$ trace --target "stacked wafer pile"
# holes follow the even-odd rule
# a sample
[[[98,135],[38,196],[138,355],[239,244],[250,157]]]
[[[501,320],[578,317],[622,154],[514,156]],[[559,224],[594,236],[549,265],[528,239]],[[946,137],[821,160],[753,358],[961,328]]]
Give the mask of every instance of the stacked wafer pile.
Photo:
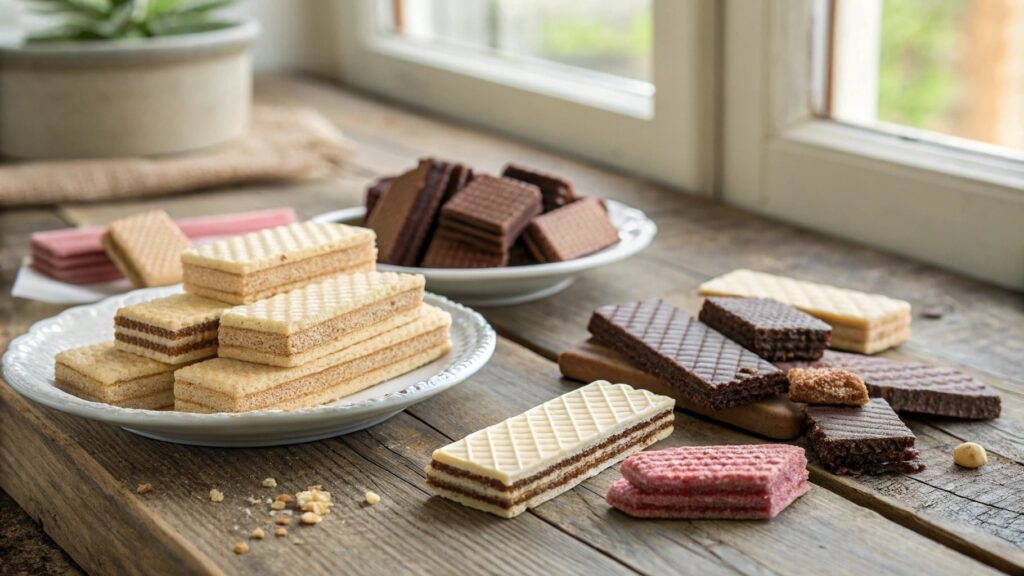
[[[115,342],[64,351],[56,357],[56,385],[85,398],[130,407],[208,412],[305,407],[333,401],[431,362],[450,350],[448,314],[423,303],[424,280],[421,276],[374,272],[374,232],[364,229],[332,224],[302,223],[225,239],[181,253],[187,292],[120,308],[115,316]]]
[[[618,242],[618,232],[609,219],[602,202],[594,198],[581,198],[567,179],[522,166],[511,164],[506,167],[501,177],[477,173],[461,164],[426,157],[415,168],[401,175],[380,179],[369,187],[366,194],[367,226],[377,232],[381,263],[434,268],[482,268],[571,260],[599,251]]]

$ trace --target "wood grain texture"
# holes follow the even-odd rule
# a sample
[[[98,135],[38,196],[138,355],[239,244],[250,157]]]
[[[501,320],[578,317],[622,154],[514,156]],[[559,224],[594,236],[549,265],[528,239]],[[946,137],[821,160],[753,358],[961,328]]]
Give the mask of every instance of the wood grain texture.
[[[361,203],[365,186],[378,176],[405,170],[424,154],[462,160],[485,172],[498,172],[507,161],[519,162],[568,176],[583,194],[615,198],[643,209],[660,225],[656,242],[638,257],[581,276],[569,290],[546,300],[521,307],[481,309],[503,336],[496,359],[478,378],[374,428],[339,439],[291,447],[254,450],[196,449],[149,441],[106,426],[29,406],[4,386],[0,411],[27,430],[0,436],[0,484],[87,570],[112,568],[127,548],[145,546],[159,536],[158,557],[190,556],[198,572],[267,573],[289,568],[318,571],[422,573],[450,571],[452,559],[444,547],[458,541],[468,571],[630,572],[671,573],[683,566],[711,573],[867,572],[984,573],[979,565],[953,549],[1010,573],[1024,573],[1024,506],[1019,488],[1024,472],[1024,301],[1017,295],[923,265],[763,219],[481,131],[404,110],[315,81],[275,76],[259,78],[256,92],[263,103],[314,106],[333,120],[356,145],[359,154],[332,179],[286,186],[262,185],[124,202],[0,211],[0,286],[7,295],[31,232],[70,224],[93,225],[156,206],[182,216],[291,205],[304,217]],[[912,341],[886,355],[965,367],[1002,392],[1004,417],[988,422],[909,418],[930,470],[916,476],[836,477],[811,464],[815,489],[771,523],[635,521],[608,508],[602,494],[617,473],[609,470],[575,490],[509,523],[430,497],[423,484],[422,468],[434,448],[567,391],[576,384],[559,380],[553,360],[559,351],[585,337],[587,318],[597,305],[661,296],[695,313],[699,304],[695,288],[707,278],[742,266],[909,299],[916,312]],[[251,553],[237,558],[229,547],[266,518],[266,506],[246,499],[271,495],[258,482],[268,475],[278,479],[280,493],[323,482],[339,501],[334,514],[314,529],[292,527],[288,539],[254,542]],[[0,296],[0,343],[63,308]],[[680,415],[678,431],[664,445],[750,442],[750,436],[695,417]],[[62,506],[114,518],[121,528],[106,548],[96,536],[78,537],[85,525],[70,520]],[[949,449],[962,440],[979,441],[989,449],[990,465],[974,473],[952,467]],[[56,500],[43,499],[26,470],[78,480],[86,469],[91,475],[77,491],[55,482],[42,485]],[[381,506],[369,508],[359,502],[368,487],[386,496]],[[214,486],[228,494],[223,506],[210,504],[206,494]],[[940,320],[926,320],[918,312],[937,305],[945,312]],[[155,492],[136,497],[134,486],[153,482]],[[66,503],[81,493],[97,502]]]

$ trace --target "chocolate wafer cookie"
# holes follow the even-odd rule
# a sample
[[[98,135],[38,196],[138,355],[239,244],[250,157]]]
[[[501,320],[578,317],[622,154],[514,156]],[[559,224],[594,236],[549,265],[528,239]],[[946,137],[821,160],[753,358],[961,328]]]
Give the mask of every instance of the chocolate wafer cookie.
[[[700,320],[769,361],[804,360],[815,360],[820,358],[829,344],[831,337],[830,325],[789,305],[767,298],[707,297],[699,314]]]
[[[988,419],[999,418],[1001,411],[1001,399],[998,393],[972,376],[954,368],[931,366],[923,363],[903,362],[840,352],[828,351],[821,361],[826,365],[846,369],[858,374],[864,381],[871,396],[885,398],[895,411],[972,419]]]
[[[903,423],[885,400],[876,398],[862,407],[808,405],[805,410],[809,426],[808,437],[821,462],[831,471],[837,474],[857,473],[918,472],[926,468],[914,446],[916,438],[911,430]]]
[[[541,196],[538,187],[506,178],[501,178],[488,175],[474,177],[472,182],[454,196],[442,209],[438,233],[495,252],[507,252],[531,220],[541,212]]]
[[[433,225],[451,177],[453,166],[444,161],[428,158],[420,161],[418,167],[392,180],[386,194],[380,196],[366,220],[366,225],[377,233],[378,257],[379,262],[407,266],[416,266],[427,246],[427,237]]]
[[[639,368],[657,375],[675,387],[693,403],[713,409],[727,408],[769,398],[785,391],[788,384],[785,374],[769,363],[683,311],[661,300],[654,300],[599,307],[592,315],[588,329],[602,343],[624,354]]]
[[[504,169],[502,176],[535,185],[539,188],[542,194],[544,212],[550,212],[575,201],[576,197],[575,191],[571,182],[563,178],[538,170],[515,164],[508,164]]]
[[[445,235],[435,235],[421,264],[425,268],[487,268],[504,266],[508,264],[509,256],[508,252],[493,252],[481,249],[476,246],[451,238]]]
[[[586,198],[537,217],[526,230],[523,237],[532,254],[541,262],[554,262],[575,259],[601,250],[619,242],[619,232],[611,222],[600,200],[593,198]]]
[[[367,188],[365,200],[366,214],[366,219],[371,214],[382,196],[387,192],[395,178],[393,177],[384,177],[379,179]]]

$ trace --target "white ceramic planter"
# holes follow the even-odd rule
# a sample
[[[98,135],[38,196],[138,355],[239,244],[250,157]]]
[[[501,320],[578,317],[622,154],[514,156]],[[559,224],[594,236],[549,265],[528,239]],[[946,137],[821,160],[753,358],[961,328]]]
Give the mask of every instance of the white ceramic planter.
[[[179,36],[109,42],[81,42],[0,48],[0,156],[25,159],[77,158],[166,154],[194,150],[225,142],[243,134],[248,124],[252,82],[250,48],[260,30],[256,21],[246,21],[233,28]]]

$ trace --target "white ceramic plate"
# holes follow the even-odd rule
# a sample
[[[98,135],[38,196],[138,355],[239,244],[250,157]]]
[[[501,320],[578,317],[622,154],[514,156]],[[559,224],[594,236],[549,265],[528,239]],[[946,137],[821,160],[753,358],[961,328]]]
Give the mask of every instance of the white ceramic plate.
[[[417,268],[378,264],[380,270],[423,274],[426,278],[427,289],[472,306],[501,306],[521,304],[548,297],[568,287],[579,273],[628,258],[648,246],[657,232],[657,226],[642,211],[613,200],[604,200],[611,220],[619,232],[620,241],[615,245],[593,254],[570,261],[522,266],[476,269],[445,269]],[[318,215],[312,219],[319,222],[361,224],[365,215],[365,207],[356,207]]]
[[[54,357],[61,350],[113,339],[113,317],[120,306],[180,292],[180,286],[139,290],[111,297],[97,303],[71,308],[58,315],[34,324],[27,333],[13,340],[3,358],[3,378],[16,390],[32,400],[64,412],[117,425],[137,434],[155,439],[193,445],[230,447],[283,445],[317,440],[357,431],[383,421],[408,407],[462,382],[483,367],[492,355],[496,344],[495,332],[482,316],[472,310],[434,294],[426,294],[425,301],[450,313],[452,317],[451,336],[453,349],[449,354],[424,367],[330,404],[311,408],[286,411],[272,410],[235,414],[199,414],[122,408],[84,400],[58,389],[54,382]]]

